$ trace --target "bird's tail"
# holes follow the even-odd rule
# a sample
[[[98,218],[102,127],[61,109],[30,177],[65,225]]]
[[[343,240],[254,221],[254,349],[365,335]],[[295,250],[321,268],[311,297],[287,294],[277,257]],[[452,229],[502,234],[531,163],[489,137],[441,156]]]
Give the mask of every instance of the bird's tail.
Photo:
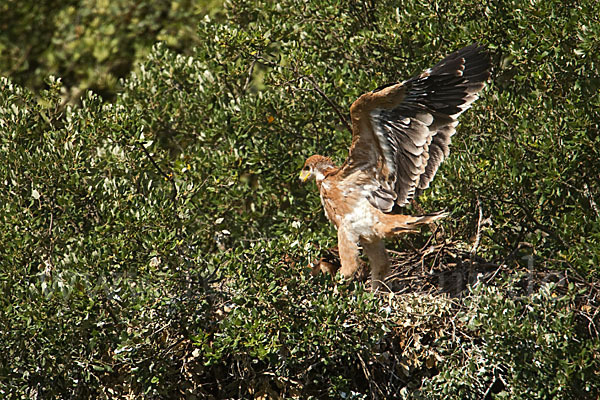
[[[412,216],[393,214],[385,214],[380,224],[377,228],[379,235],[383,237],[391,237],[406,233],[417,232],[417,228],[422,225],[431,223],[447,216],[448,212],[438,212],[417,216]]]

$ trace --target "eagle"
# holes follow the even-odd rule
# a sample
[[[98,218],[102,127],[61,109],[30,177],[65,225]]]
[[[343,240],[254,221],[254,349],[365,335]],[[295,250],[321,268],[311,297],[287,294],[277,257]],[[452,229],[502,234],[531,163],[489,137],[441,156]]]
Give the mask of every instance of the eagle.
[[[341,265],[340,271],[344,278],[351,278],[359,267],[360,246],[368,258],[371,269],[372,291],[381,290],[391,267],[383,239],[415,231],[421,225],[430,223],[446,216],[445,212],[414,216],[403,215],[398,211],[429,186],[442,162],[449,154],[449,146],[458,124],[457,118],[474,102],[490,77],[490,59],[486,48],[477,44],[473,44],[452,53],[419,75],[400,83],[391,83],[361,95],[350,107],[352,141],[346,161],[338,168],[329,156],[313,155],[306,160],[299,177],[303,181],[316,180],[326,217],[336,227]]]

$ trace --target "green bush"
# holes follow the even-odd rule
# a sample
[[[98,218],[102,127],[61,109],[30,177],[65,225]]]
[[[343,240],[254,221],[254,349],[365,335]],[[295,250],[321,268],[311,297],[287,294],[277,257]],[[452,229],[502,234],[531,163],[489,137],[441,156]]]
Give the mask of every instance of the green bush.
[[[502,288],[492,287],[478,288],[466,303],[466,309],[457,316],[465,323],[469,333],[478,337],[477,343],[465,343],[459,352],[454,352],[446,361],[439,374],[426,384],[422,390],[425,398],[480,399],[493,392],[497,398],[524,399],[580,399],[593,398],[598,395],[598,370],[600,363],[594,355],[599,345],[598,337],[592,340],[588,331],[578,327],[577,299],[575,287],[571,287],[566,295],[557,294],[556,285],[552,284],[544,286],[527,297],[512,297],[505,295],[518,283],[509,279]]]
[[[127,76],[132,69],[145,58],[154,44],[159,40],[178,52],[189,53],[198,40],[195,30],[197,22],[201,17],[223,1],[217,0],[134,1],[130,0],[104,1],[74,0],[59,1],[4,1],[0,7],[0,75],[10,77],[15,82],[38,91],[45,87],[45,78],[51,74],[61,77],[65,88],[64,98],[75,103],[89,88],[107,99],[113,99],[118,88],[118,79]]]
[[[599,46],[600,6],[592,0],[572,6],[559,2],[408,2],[400,7],[394,2],[262,1],[226,1],[220,19],[202,18],[193,36],[188,3],[171,2],[162,14],[146,14],[139,19],[167,27],[171,10],[181,14],[186,55],[161,35],[143,35],[122,24],[128,34],[101,22],[85,31],[84,52],[97,60],[90,62],[55,51],[62,67],[24,68],[16,81],[48,89],[32,93],[5,77],[0,82],[0,263],[0,340],[6,349],[0,356],[0,393],[7,397],[237,397],[432,397],[597,398],[599,337],[579,332],[575,293],[557,294],[544,288],[516,300],[508,292],[517,284],[475,290],[467,299],[374,298],[359,284],[336,284],[326,277],[310,278],[305,265],[336,240],[325,218],[315,188],[298,185],[297,173],[307,155],[331,154],[338,163],[344,161],[351,138],[341,118],[361,92],[414,75],[456,48],[477,41],[489,47],[494,65],[492,81],[472,110],[463,115],[449,158],[420,202],[427,211],[449,209],[453,217],[444,223],[447,237],[466,243],[477,225],[479,209],[492,222],[483,226],[479,253],[488,259],[517,268],[527,255],[537,269],[567,270],[593,283],[598,279],[599,230],[598,197]],[[88,91],[79,106],[64,106],[64,85],[57,77],[38,82],[49,71],[82,88],[96,87],[84,78],[88,66],[102,60],[101,69],[123,62],[127,71],[155,40],[163,39],[120,85],[121,91],[111,103]],[[90,8],[59,8],[44,30]],[[99,35],[122,50],[87,51]],[[119,16],[128,2],[108,7]],[[54,46],[66,45],[66,39],[53,39]],[[25,25],[16,24],[13,32],[25,32]],[[9,65],[14,49],[0,63]],[[466,336],[449,335],[453,328]],[[406,331],[420,335],[406,339]]]

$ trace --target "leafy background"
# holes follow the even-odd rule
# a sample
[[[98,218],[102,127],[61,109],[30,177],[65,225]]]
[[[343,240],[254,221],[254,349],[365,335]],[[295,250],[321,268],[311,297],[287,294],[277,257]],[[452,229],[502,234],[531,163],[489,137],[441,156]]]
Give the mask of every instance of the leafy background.
[[[573,3],[553,1],[444,2],[268,1],[225,1],[95,2],[74,0],[60,3],[7,2],[0,6],[0,224],[0,343],[0,393],[7,398],[95,397],[116,398],[340,398],[597,398],[600,393],[597,290],[600,232],[599,198],[600,6],[592,0]],[[443,239],[470,248],[482,210],[478,256],[505,267],[495,285],[477,285],[457,297],[420,295],[374,297],[359,283],[340,284],[328,277],[311,277],[306,264],[335,244],[333,228],[325,221],[315,188],[298,185],[297,173],[306,157],[317,152],[343,162],[351,138],[339,116],[363,91],[416,74],[448,53],[475,41],[489,47],[494,67],[491,83],[475,106],[463,116],[449,157],[431,188],[418,200],[425,211],[450,210]],[[547,284],[524,289],[523,268],[532,273],[551,271],[577,277],[581,285]],[[428,236],[389,243],[393,250],[423,243]]]

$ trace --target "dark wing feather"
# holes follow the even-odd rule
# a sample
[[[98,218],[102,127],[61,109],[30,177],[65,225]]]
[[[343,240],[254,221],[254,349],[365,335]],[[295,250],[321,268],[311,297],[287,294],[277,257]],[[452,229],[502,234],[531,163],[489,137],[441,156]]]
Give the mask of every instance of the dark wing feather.
[[[391,211],[393,204],[406,205],[415,195],[416,191],[426,189],[434,177],[442,161],[448,156],[451,137],[455,132],[458,116],[467,109],[478,97],[478,93],[484,86],[490,75],[490,61],[485,49],[476,45],[471,45],[453,53],[420,75],[401,83],[384,86],[361,96],[351,107],[353,130],[353,141],[349,156],[341,171],[348,176],[358,169],[374,171],[374,181],[378,182],[377,189],[372,189],[368,196],[374,206],[385,212]]]

